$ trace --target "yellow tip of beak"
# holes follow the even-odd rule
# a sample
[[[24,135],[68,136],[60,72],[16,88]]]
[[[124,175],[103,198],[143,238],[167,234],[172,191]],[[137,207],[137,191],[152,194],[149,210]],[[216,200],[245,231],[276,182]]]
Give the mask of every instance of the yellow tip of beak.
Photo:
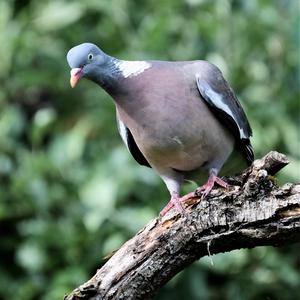
[[[76,85],[77,83],[77,82],[79,79],[74,76],[71,76],[70,80],[70,84],[73,89]]]
[[[82,69],[80,68],[73,68],[70,72],[71,75],[70,80],[70,84],[73,89],[76,85],[78,81],[81,77],[81,73]]]

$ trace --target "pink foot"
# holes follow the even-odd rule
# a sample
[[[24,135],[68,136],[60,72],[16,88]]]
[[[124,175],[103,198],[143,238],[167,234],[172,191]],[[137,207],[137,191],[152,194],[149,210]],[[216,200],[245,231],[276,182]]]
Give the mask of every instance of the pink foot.
[[[178,194],[179,193],[173,192],[170,200],[165,207],[164,207],[160,213],[161,218],[162,217],[165,216],[170,209],[175,206],[175,207],[181,214],[184,210],[184,209],[181,203],[180,199],[181,199]]]
[[[211,191],[215,184],[215,183],[224,188],[227,188],[228,186],[228,184],[224,181],[215,175],[213,174],[211,175],[210,175],[208,180],[205,184],[200,187],[197,188],[195,192],[195,194],[202,193],[202,198],[205,198]]]
[[[160,213],[160,217],[164,216],[168,213],[171,208],[175,207],[180,213],[184,213],[186,211],[185,210],[182,204],[183,203],[188,200],[194,198],[198,197],[198,193],[202,193],[201,199],[202,197],[202,199],[206,197],[211,191],[215,184],[217,184],[223,188],[227,188],[228,184],[224,181],[215,175],[213,174],[209,176],[208,180],[205,184],[200,187],[197,188],[195,192],[191,192],[187,194],[180,198],[178,194],[179,193],[173,192],[170,200]]]

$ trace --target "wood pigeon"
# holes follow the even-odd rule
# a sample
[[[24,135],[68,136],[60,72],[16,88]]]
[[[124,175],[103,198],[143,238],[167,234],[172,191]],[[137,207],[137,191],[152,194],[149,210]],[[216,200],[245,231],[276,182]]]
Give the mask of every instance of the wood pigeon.
[[[113,98],[116,108],[118,130],[126,146],[136,161],[140,164],[154,169],[165,183],[171,195],[171,199],[161,213],[163,216],[174,204],[178,209],[182,210],[181,202],[195,195],[191,192],[186,196],[179,198],[180,188],[185,180],[207,180],[207,182],[196,190],[204,196],[208,195],[215,184],[226,187],[227,183],[218,177],[221,169],[226,173],[236,171],[253,162],[254,156],[250,140],[252,132],[246,116],[237,98],[217,67],[209,62],[201,60],[193,61],[126,61],[109,56],[92,43],[84,43],[70,49],[67,55],[67,60],[71,70],[70,84],[74,88],[80,78],[86,78],[93,81],[103,88]]]

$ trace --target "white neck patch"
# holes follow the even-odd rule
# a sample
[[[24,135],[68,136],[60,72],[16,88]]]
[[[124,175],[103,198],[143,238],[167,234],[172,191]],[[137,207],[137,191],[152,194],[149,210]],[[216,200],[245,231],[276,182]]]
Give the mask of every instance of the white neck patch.
[[[137,75],[143,72],[147,69],[151,67],[151,64],[145,61],[119,61],[115,63],[116,66],[120,71],[124,77],[125,78],[132,77]]]

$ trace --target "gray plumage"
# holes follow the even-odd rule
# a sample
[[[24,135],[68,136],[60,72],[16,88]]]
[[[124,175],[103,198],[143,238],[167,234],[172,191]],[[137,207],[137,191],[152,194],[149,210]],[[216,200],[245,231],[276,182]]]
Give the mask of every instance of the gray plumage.
[[[226,162],[238,157],[246,164],[250,165],[253,160],[253,153],[250,141],[251,129],[245,114],[239,102],[217,67],[205,61],[166,62],[160,61],[147,61],[131,62],[119,60],[106,54],[93,44],[85,43],[73,48],[68,52],[67,59],[71,68],[76,68],[78,73],[75,84],[80,77],[85,77],[97,83],[111,95],[116,105],[118,125],[119,131],[127,147],[137,162],[143,165],[152,167],[160,176],[166,184],[171,194],[179,194],[180,188],[185,179],[196,179],[218,174]],[[239,163],[240,168],[244,166]]]

